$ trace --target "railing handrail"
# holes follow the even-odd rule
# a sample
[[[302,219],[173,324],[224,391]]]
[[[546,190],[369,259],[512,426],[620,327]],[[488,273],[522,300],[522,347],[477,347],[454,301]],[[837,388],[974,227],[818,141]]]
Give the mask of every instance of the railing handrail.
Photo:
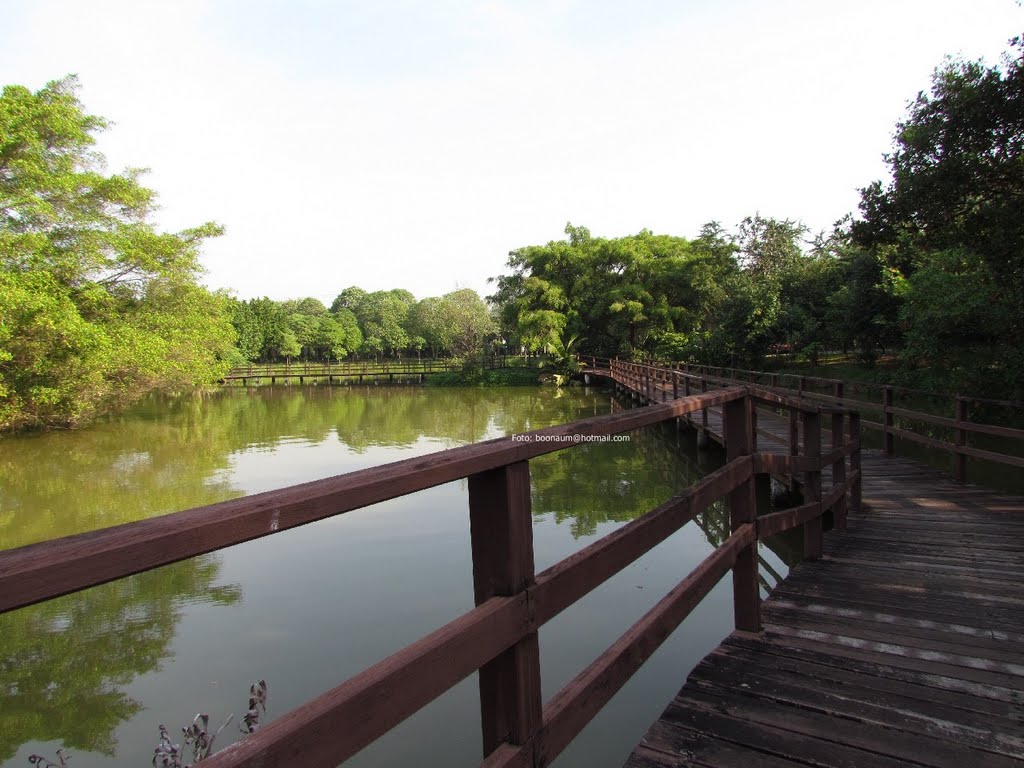
[[[951,454],[954,462],[952,474],[959,483],[966,480],[966,460],[970,457],[1009,466],[1024,468],[1024,457],[970,446],[967,441],[970,435],[985,435],[1019,440],[1024,439],[1024,429],[968,420],[968,402],[976,402],[1024,407],[1024,403],[931,393],[931,396],[949,399],[954,408],[955,417],[941,416],[916,410],[896,407],[892,403],[895,392],[915,393],[917,391],[882,385],[871,385],[882,391],[882,402],[874,402],[847,396],[845,389],[865,384],[860,382],[818,379],[833,384],[840,393],[831,395],[799,389],[798,400],[810,400],[822,404],[883,414],[883,422],[862,420],[863,427],[881,432],[885,436],[884,449],[887,454],[894,453],[893,439],[897,437]],[[698,382],[704,382],[721,386],[742,386],[750,383],[739,379],[688,371],[686,364],[680,364],[683,368],[581,356],[581,360],[591,360],[596,368],[604,368],[615,364],[662,375],[676,375]],[[924,424],[956,430],[956,443],[923,434],[916,428],[896,425],[895,416]],[[725,369],[777,378],[781,374]],[[693,368],[708,368],[703,366],[687,366]]]
[[[476,608],[206,760],[211,768],[232,766],[337,765],[479,668],[486,766],[548,765],[730,568],[733,572],[736,626],[756,632],[760,625],[757,544],[759,537],[803,525],[806,556],[820,557],[823,513],[832,507],[839,528],[845,524],[846,497],[859,504],[859,435],[856,415],[834,410],[833,452],[822,456],[819,427],[823,411],[816,406],[752,387],[730,387],[619,413],[475,444],[283,489],[0,553],[0,612],[12,609],[461,478],[468,478]],[[541,573],[534,576],[528,462],[532,457],[571,447],[565,436],[613,434],[678,418],[715,405],[726,410],[728,463],[679,495]],[[538,628],[656,545],[724,495],[730,498],[732,534],[672,591],[545,706],[540,703]],[[804,422],[804,455],[782,456],[755,453],[754,401],[762,399],[776,407],[799,408]],[[804,471],[810,502],[798,508],[757,518],[754,476],[778,470]],[[820,486],[821,469],[831,464],[835,484],[824,494]],[[849,421],[849,438],[843,438],[844,417]],[[850,457],[851,473],[845,476],[845,458]]]
[[[431,372],[439,370],[459,370],[463,362],[450,358],[424,358],[407,358],[385,359],[378,361],[291,361],[251,363],[230,369],[221,379],[228,380],[243,378],[281,376],[298,376],[347,375],[385,373],[404,373],[413,374]],[[477,358],[489,368],[511,367],[508,363],[526,359],[519,355],[493,354]],[[544,359],[540,357],[531,359]]]
[[[722,371],[779,379],[803,380],[806,384],[819,385],[831,385],[840,384],[847,387],[883,390],[888,388],[897,393],[940,399],[963,399],[976,403],[1024,409],[1024,400],[1005,400],[983,397],[969,394],[942,392],[914,388],[901,385],[894,385],[860,380],[840,379],[792,373],[785,373],[766,371],[757,371],[727,366],[710,366],[694,363],[670,362],[663,363],[661,367],[668,366],[667,370],[675,370],[693,375],[691,368]],[[581,355],[580,359],[609,362],[615,358]],[[729,377],[721,376],[720,378],[737,381],[741,379],[734,375]],[[639,363],[632,361],[622,361],[637,364],[657,366],[651,363]],[[677,365],[686,366],[684,369],[672,368]]]

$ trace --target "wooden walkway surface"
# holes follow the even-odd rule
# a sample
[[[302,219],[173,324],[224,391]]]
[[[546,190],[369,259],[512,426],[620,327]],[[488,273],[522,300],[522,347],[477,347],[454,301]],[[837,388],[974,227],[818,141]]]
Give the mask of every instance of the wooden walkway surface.
[[[759,635],[733,633],[692,671],[686,683],[625,764],[630,768],[662,766],[842,766],[850,768],[888,768],[896,766],[1024,766],[1024,499],[956,484],[940,473],[910,460],[884,457],[880,452],[863,452],[865,510],[850,514],[847,532],[827,535],[823,559],[799,564],[763,604],[764,631]]]

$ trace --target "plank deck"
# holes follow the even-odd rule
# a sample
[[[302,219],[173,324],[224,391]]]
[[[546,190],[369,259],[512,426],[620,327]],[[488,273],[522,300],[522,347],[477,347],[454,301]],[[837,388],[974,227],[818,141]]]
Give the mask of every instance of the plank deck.
[[[685,684],[625,763],[628,768],[679,766],[949,766],[1024,766],[1024,499],[956,484],[939,472],[912,461],[867,451],[862,454],[864,510],[849,515],[847,532],[828,534],[822,560],[799,563],[763,603],[763,633],[733,633],[692,671]]]
[[[911,460],[863,451],[863,510],[849,513],[847,531],[827,534],[822,559],[798,564],[762,604],[763,632],[734,632],[693,669],[681,690],[630,755],[625,768],[834,766],[844,768],[1024,766],[1024,498],[954,483],[948,476]],[[759,451],[788,453],[788,419],[759,412]],[[713,408],[708,413],[708,437],[722,443],[721,413]]]

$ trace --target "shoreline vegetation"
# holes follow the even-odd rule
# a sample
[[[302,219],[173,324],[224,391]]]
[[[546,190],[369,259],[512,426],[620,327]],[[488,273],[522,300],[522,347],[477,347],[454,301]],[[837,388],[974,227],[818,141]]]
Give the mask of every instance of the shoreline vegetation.
[[[751,215],[732,230],[709,221],[694,239],[643,231],[618,238],[595,237],[586,227],[566,224],[565,239],[516,248],[487,298],[468,288],[421,300],[403,288],[370,292],[353,285],[341,291],[329,307],[316,298],[240,300],[227,291],[209,291],[200,284],[202,243],[224,232],[214,221],[169,234],[152,224],[157,193],[143,186],[137,168],[109,175],[93,145],[108,121],[84,111],[73,75],[34,91],[19,85],[6,85],[0,97],[0,433],[79,426],[102,414],[123,410],[153,391],[184,392],[212,385],[235,365],[283,361],[391,360],[399,357],[468,358],[484,353],[547,354],[552,362],[538,378],[564,382],[573,372],[577,353],[637,360],[668,360],[751,369],[783,370],[782,362],[838,378],[858,378],[947,392],[973,392],[1012,400],[1024,392],[1024,172],[1024,43],[1015,37],[1000,65],[951,58],[935,71],[928,91],[920,91],[895,129],[892,152],[885,156],[891,176],[862,188],[858,217],[848,214],[829,232],[812,233],[798,220]],[[434,376],[431,385],[505,386],[537,382],[535,372],[468,368]]]

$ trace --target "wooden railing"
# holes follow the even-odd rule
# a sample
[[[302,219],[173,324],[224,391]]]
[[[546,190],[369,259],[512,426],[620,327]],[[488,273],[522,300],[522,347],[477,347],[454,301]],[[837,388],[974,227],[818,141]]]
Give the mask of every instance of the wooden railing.
[[[735,626],[757,632],[761,626],[757,563],[758,539],[802,525],[805,557],[821,557],[824,513],[831,508],[837,527],[845,526],[845,509],[860,506],[859,423],[855,413],[816,405],[753,387],[728,387],[651,406],[472,445],[121,526],[0,552],[0,613],[462,478],[467,478],[475,608],[368,669],[302,705],[205,761],[207,767],[336,766],[478,669],[485,766],[546,766],[558,755],[727,572],[732,571]],[[611,435],[686,416],[713,405],[723,407],[727,436],[727,464],[675,497],[539,574],[534,573],[529,460],[595,436]],[[654,607],[546,704],[541,702],[539,628],[725,496],[730,504],[730,535]],[[758,404],[798,412],[805,428],[800,455],[756,454],[753,415]],[[797,508],[758,516],[757,485],[773,472],[802,473],[809,500]],[[821,416],[832,418],[834,442],[829,453],[821,453]],[[832,486],[821,489],[822,468],[831,465]]]
[[[223,377],[223,381],[264,378],[325,377],[341,377],[361,375],[409,375],[426,374],[463,369],[463,361],[451,358],[426,358],[422,359],[404,359],[373,361],[347,361],[315,362],[303,361],[272,363],[255,363],[233,368]],[[507,355],[488,355],[479,359],[480,366],[489,369],[503,368],[532,363],[536,364],[538,359]]]
[[[754,384],[794,395],[802,401],[816,402],[822,405],[855,409],[859,412],[877,414],[878,421],[863,419],[862,427],[882,433],[884,453],[893,454],[897,438],[949,453],[952,458],[951,472],[958,483],[966,481],[968,457],[1015,467],[1024,467],[1024,443],[1019,453],[979,448],[971,445],[971,437],[981,435],[1012,440],[1024,440],[1024,430],[999,424],[970,420],[970,405],[1012,410],[1024,421],[1024,403],[961,395],[943,395],[908,388],[848,381],[676,363],[644,365],[596,357],[580,357],[584,363],[598,369],[629,365],[645,382],[660,383],[673,382],[680,392],[687,393],[691,390]],[[897,397],[936,402],[952,415],[945,416],[895,404]],[[947,439],[924,433],[930,431],[929,427],[945,430]],[[875,393],[875,400],[864,399],[863,393]]]

